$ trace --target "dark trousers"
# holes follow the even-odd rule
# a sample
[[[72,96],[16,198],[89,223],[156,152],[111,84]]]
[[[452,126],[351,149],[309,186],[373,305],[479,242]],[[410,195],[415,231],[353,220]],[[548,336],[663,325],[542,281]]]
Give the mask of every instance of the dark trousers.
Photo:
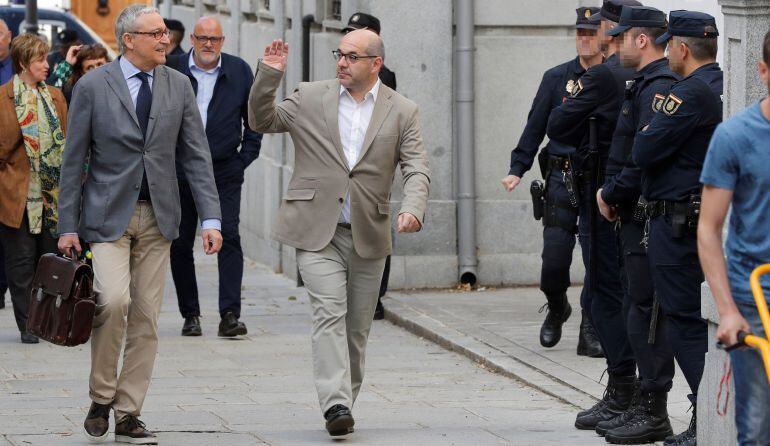
[[[10,291],[14,314],[19,331],[26,332],[31,286],[36,269],[38,261],[43,254],[58,252],[57,239],[53,237],[48,229],[44,227],[40,234],[30,234],[29,229],[29,223],[25,212],[20,229],[16,229],[0,224],[0,243],[4,248],[6,277]]]
[[[384,270],[379,291],[378,298],[384,297],[387,291],[389,278],[390,268],[391,257],[389,254],[386,258]]]
[[[618,262],[619,251],[613,223],[607,221],[600,215],[596,215],[595,242],[596,252],[592,254],[590,239],[591,234],[590,219],[593,198],[589,186],[583,185],[581,192],[579,224],[579,241],[581,246],[583,260],[586,270],[584,289],[588,290],[581,298],[583,307],[590,310],[591,321],[599,339],[606,356],[609,374],[620,376],[628,376],[636,373],[636,366],[632,350],[626,334],[626,325],[623,308],[623,293]],[[596,261],[596,284],[591,282],[591,261]]]
[[[708,349],[707,323],[701,316],[701,287],[704,277],[699,261],[697,249],[697,239],[694,233],[674,238],[670,218],[666,216],[660,216],[651,220],[648,255],[653,277],[653,282],[667,320],[668,339],[673,349],[674,355],[691,389],[692,394],[696,395],[703,372],[706,353]]]
[[[217,180],[216,184],[219,196],[222,215],[222,228],[223,244],[218,256],[219,288],[219,306],[220,316],[232,311],[240,319],[241,303],[241,288],[243,273],[243,254],[240,241],[239,228],[239,220],[241,193],[243,178]],[[199,219],[188,181],[179,181],[181,212],[181,218],[178,238],[171,243],[170,260],[172,275],[176,289],[180,312],[183,317],[201,316],[193,252],[193,248]]]
[[[6,292],[8,288],[8,284],[6,276],[4,256],[4,252],[0,243],[0,302],[4,302]]]
[[[569,199],[569,195],[563,180],[561,171],[554,169],[548,177],[545,226],[543,230],[543,243],[540,288],[544,293],[549,301],[560,300],[565,294],[570,284],[570,270],[574,248],[576,243],[576,235],[573,227],[577,229],[578,208],[572,208]]]
[[[672,386],[672,380],[675,372],[673,352],[666,333],[666,315],[658,310],[654,338],[654,342],[650,343],[650,332],[654,303],[654,288],[646,250],[642,243],[644,232],[643,223],[631,222],[618,224],[618,237],[621,250],[620,262],[621,270],[621,281],[624,286],[626,316],[628,337],[639,369],[642,391],[660,393],[669,391]]]

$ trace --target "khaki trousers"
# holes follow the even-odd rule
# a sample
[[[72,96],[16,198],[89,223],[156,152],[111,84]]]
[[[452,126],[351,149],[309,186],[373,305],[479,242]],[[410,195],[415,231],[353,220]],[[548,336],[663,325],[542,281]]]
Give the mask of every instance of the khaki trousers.
[[[365,349],[376,305],[385,259],[363,259],[355,253],[351,230],[338,226],[331,242],[321,251],[314,252],[298,250],[296,255],[300,273],[309,296],[312,310],[312,348],[315,383],[321,408],[324,413],[335,404],[342,404],[351,409],[359,392],[364,375]]]
[[[136,206],[127,230],[121,238],[113,242],[92,244],[94,279],[94,288],[97,298],[97,306],[91,340],[92,362],[89,386],[91,399],[100,404],[111,404],[114,409],[116,424],[128,415],[139,416],[151,380],[158,344],[157,325],[164,289],[171,242],[162,236],[158,227],[152,207],[149,203],[139,202]],[[126,337],[122,368],[119,375],[117,370],[124,337]]]

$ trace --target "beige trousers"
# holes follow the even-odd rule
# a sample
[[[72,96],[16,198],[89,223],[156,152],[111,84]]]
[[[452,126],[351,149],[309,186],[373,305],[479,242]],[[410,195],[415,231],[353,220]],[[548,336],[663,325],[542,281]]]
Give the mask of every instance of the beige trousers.
[[[100,404],[111,404],[114,409],[116,424],[128,415],[139,416],[151,379],[157,351],[158,339],[157,328],[169,260],[170,242],[161,235],[151,204],[138,202],[127,229],[121,238],[113,242],[92,244],[94,279],[94,288],[97,298],[97,307],[91,339],[92,363],[89,386],[91,399]],[[118,364],[125,336],[125,345],[122,368],[118,375]]]
[[[324,413],[335,404],[342,404],[351,408],[359,392],[364,375],[365,349],[375,309],[386,258],[374,259],[363,259],[355,253],[351,230],[338,226],[330,244],[320,251],[314,252],[298,250],[296,255],[300,273],[309,296],[312,310],[312,349],[315,383],[321,408]]]

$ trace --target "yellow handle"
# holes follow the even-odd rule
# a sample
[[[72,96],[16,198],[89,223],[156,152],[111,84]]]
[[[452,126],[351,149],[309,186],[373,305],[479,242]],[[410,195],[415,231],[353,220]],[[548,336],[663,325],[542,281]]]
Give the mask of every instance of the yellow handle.
[[[766,339],[770,339],[770,313],[768,310],[767,302],[764,295],[760,282],[760,276],[770,273],[770,264],[763,264],[754,269],[750,277],[750,284],[758,310],[765,332]]]
[[[745,344],[749,346],[760,350],[762,359],[763,359],[765,371],[768,379],[768,383],[770,386],[770,342],[763,338],[757,336],[751,335],[747,335],[744,340]]]

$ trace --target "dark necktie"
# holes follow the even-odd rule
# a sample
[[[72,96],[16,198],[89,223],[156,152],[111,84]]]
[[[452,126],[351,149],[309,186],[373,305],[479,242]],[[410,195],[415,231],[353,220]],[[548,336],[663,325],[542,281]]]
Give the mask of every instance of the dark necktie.
[[[138,94],[136,104],[136,114],[144,137],[146,138],[146,134],[148,125],[152,99],[152,93],[149,84],[149,75],[144,72],[138,72],[135,76],[142,82]],[[149,186],[146,177],[146,173],[143,173],[139,196],[139,201],[150,201],[150,197]]]
[[[148,124],[152,100],[152,93],[149,84],[149,75],[144,72],[140,72],[135,75],[141,82],[141,85],[138,94],[136,104],[136,114],[144,137],[146,137],[146,133]]]

